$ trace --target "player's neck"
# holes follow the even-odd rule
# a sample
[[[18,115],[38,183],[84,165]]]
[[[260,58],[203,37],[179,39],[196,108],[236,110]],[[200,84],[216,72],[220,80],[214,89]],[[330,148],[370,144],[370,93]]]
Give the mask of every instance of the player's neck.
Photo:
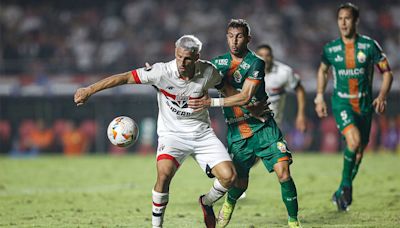
[[[231,54],[232,60],[237,62],[241,62],[247,54],[248,53],[248,49],[247,49],[241,53],[236,54],[232,53]]]
[[[354,33],[348,36],[343,36],[342,34],[341,38],[345,44],[352,43],[354,43],[356,39],[357,34],[355,31]]]

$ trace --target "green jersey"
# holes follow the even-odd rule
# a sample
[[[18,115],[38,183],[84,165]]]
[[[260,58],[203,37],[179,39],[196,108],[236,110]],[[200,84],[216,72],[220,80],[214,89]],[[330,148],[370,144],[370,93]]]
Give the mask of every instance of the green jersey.
[[[357,34],[354,43],[345,44],[341,38],[335,40],[330,42],[324,46],[321,61],[328,66],[332,66],[332,70],[334,79],[334,89],[332,99],[332,104],[348,105],[355,112],[360,114],[365,113],[370,113],[372,110],[372,86],[374,67],[376,63],[381,71],[389,70],[389,66],[380,46],[375,40],[365,36]]]
[[[260,83],[258,89],[252,99],[252,102],[267,99],[267,95],[265,92],[264,71],[265,65],[264,61],[258,57],[255,53],[249,50],[247,54],[241,62],[233,61],[230,52],[212,59],[212,62],[223,76],[223,83],[228,84],[240,92],[245,80],[254,80],[258,83]],[[255,132],[263,127],[264,123],[257,119],[251,116],[249,111],[243,107],[224,107],[223,110],[226,121],[228,124],[228,141],[233,142],[251,137]]]

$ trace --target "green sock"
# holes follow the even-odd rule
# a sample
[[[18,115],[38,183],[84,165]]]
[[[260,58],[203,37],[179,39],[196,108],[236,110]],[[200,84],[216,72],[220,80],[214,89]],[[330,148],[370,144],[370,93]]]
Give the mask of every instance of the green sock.
[[[289,180],[280,183],[281,185],[281,192],[283,201],[287,209],[289,217],[289,221],[297,221],[298,207],[297,194],[296,187],[294,181],[290,178]]]
[[[343,167],[342,176],[342,180],[339,188],[337,192],[337,194],[340,194],[342,189],[344,186],[349,187],[353,186],[352,185],[352,176],[353,170],[355,166],[356,154],[355,152],[348,149],[348,147],[346,147],[344,153]]]
[[[229,189],[227,196],[227,202],[231,204],[236,204],[236,202],[240,197],[245,190],[234,187],[233,187]]]
[[[361,162],[361,159],[359,162],[355,164],[353,169],[352,172],[352,180],[354,180],[358,172]]]

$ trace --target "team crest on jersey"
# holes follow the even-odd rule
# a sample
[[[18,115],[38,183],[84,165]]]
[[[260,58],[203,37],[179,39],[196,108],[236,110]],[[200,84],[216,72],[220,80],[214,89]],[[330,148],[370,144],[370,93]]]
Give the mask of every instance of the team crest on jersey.
[[[247,63],[243,61],[240,65],[240,69],[241,68],[245,70],[248,70],[250,67],[251,66]]]
[[[181,108],[186,108],[187,106],[187,102],[189,99],[189,97],[187,96],[181,95],[177,95],[175,99],[175,103]]]
[[[277,147],[282,153],[286,153],[287,151],[286,145],[285,144],[281,142],[277,142]]]
[[[233,75],[235,82],[240,83],[242,79],[242,76],[239,71],[235,71]]]
[[[357,59],[359,63],[364,63],[366,60],[366,55],[361,51],[360,50],[357,54]]]

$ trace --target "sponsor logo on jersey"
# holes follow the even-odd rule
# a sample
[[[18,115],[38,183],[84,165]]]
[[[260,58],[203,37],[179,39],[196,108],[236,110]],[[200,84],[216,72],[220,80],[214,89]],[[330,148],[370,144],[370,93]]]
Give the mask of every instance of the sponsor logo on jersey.
[[[167,89],[169,90],[173,90],[175,88],[172,86],[168,86]]]
[[[178,116],[184,117],[189,116],[193,113],[189,112],[188,112],[180,110],[175,107],[171,104],[173,102],[167,101],[166,102],[166,103],[170,110]],[[186,104],[185,104],[186,106],[188,105]],[[175,101],[174,103],[176,104]]]
[[[340,76],[357,76],[361,75],[365,73],[365,69],[363,68],[356,68],[352,69],[342,69],[338,70],[339,77]]]
[[[341,45],[336,45],[338,46],[335,46],[328,48],[328,50],[330,53],[335,52],[341,51],[342,49]]]
[[[334,60],[336,62],[341,62],[345,59],[339,55],[337,55]]]
[[[250,64],[247,63],[243,61],[240,65],[240,69],[241,68],[245,70],[248,70],[250,68]]]
[[[361,51],[360,50],[357,54],[357,59],[359,63],[364,63],[366,60],[366,55]]]
[[[227,66],[229,61],[227,60],[229,59],[217,59],[217,64],[219,65],[223,65]]]
[[[286,145],[282,142],[277,142],[277,147],[282,153],[286,153],[287,151]]]
[[[236,71],[235,71],[233,75],[235,82],[240,83],[242,79],[242,76],[238,70]]]

